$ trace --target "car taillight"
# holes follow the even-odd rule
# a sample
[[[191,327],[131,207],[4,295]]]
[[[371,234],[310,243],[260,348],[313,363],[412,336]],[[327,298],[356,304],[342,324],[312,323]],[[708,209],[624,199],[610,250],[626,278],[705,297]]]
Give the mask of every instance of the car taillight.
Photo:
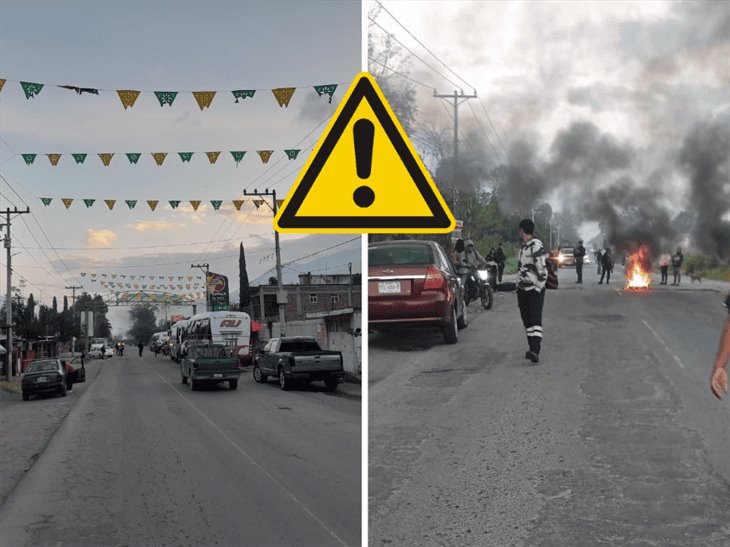
[[[424,283],[423,290],[435,290],[444,288],[446,284],[446,279],[443,273],[437,268],[433,266],[429,266],[426,275]]]

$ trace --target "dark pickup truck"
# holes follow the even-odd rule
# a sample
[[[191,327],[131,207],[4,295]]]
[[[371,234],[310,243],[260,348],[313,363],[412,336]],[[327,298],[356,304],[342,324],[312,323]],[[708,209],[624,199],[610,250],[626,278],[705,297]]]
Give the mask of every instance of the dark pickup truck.
[[[231,390],[236,390],[241,372],[238,359],[231,356],[229,349],[225,345],[192,343],[187,346],[187,350],[181,362],[181,378],[183,384],[190,383],[190,389],[194,392],[203,382],[214,383],[227,381]]]
[[[262,351],[256,356],[252,375],[257,383],[266,383],[269,375],[278,377],[279,385],[282,390],[287,390],[291,387],[292,381],[301,380],[310,382],[319,380],[323,380],[328,391],[334,391],[344,376],[343,361],[341,352],[322,350],[314,337],[285,337],[270,339]]]

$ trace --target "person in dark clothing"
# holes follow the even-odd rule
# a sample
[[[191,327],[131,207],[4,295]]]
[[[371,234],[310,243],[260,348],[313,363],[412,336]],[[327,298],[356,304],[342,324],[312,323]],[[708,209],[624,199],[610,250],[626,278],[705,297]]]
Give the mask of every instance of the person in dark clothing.
[[[138,346],[139,354],[140,357],[142,357],[143,351],[144,346],[142,342],[139,342],[137,346]]]
[[[609,249],[605,249],[602,259],[602,272],[599,284],[603,283],[604,275],[606,279],[606,284],[610,284],[610,277],[613,267],[613,260],[610,253]]]
[[[586,254],[586,250],[583,244],[582,239],[575,248],[574,251],[574,257],[577,276],[576,283],[582,283],[582,273],[584,261],[584,258]]]
[[[543,335],[542,322],[542,317],[547,277],[546,253],[541,241],[534,236],[534,222],[527,217],[519,223],[519,236],[522,242],[519,255],[518,268],[517,299],[520,313],[526,332],[529,350],[525,353],[525,358],[535,363],[539,362],[539,357]]]
[[[730,294],[728,294],[724,304],[728,312],[720,338],[719,346],[713,366],[713,370],[710,381],[711,392],[720,400],[727,391],[728,379],[726,369],[728,362],[730,362]]]
[[[679,285],[681,281],[681,267],[683,263],[683,255],[680,248],[678,248],[674,256],[673,254],[672,261],[673,275],[674,281],[671,285]]]
[[[670,257],[668,254],[663,254],[660,258],[660,265],[661,279],[660,284],[665,285],[668,283],[668,272]]]
[[[495,252],[495,260],[497,264],[498,271],[497,280],[500,284],[502,281],[503,273],[505,268],[506,258],[504,251],[502,242],[500,242]]]

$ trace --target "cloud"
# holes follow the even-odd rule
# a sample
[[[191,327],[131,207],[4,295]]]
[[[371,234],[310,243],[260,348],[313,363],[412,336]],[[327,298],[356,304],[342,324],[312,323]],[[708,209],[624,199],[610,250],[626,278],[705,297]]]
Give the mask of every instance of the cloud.
[[[158,231],[167,231],[183,228],[187,225],[184,223],[171,223],[164,221],[157,221],[151,222],[139,221],[135,223],[127,226],[131,227],[134,230],[139,232]]]
[[[112,244],[118,237],[116,233],[110,230],[104,229],[101,230],[87,229],[87,246],[90,248],[108,248],[112,246]]]

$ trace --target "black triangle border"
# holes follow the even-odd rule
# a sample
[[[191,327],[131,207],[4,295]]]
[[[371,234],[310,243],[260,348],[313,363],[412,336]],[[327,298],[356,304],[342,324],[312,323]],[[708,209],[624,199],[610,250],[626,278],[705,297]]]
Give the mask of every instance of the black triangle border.
[[[442,206],[380,98],[369,80],[365,77],[361,77],[339,115],[280,216],[277,225],[283,229],[397,229],[445,229],[451,227],[451,219]],[[297,212],[358,107],[363,99],[367,100],[384,130],[404,164],[413,181],[432,212],[432,216],[405,216],[401,217],[385,216],[315,216],[297,217]],[[353,177],[356,168],[353,164]]]

